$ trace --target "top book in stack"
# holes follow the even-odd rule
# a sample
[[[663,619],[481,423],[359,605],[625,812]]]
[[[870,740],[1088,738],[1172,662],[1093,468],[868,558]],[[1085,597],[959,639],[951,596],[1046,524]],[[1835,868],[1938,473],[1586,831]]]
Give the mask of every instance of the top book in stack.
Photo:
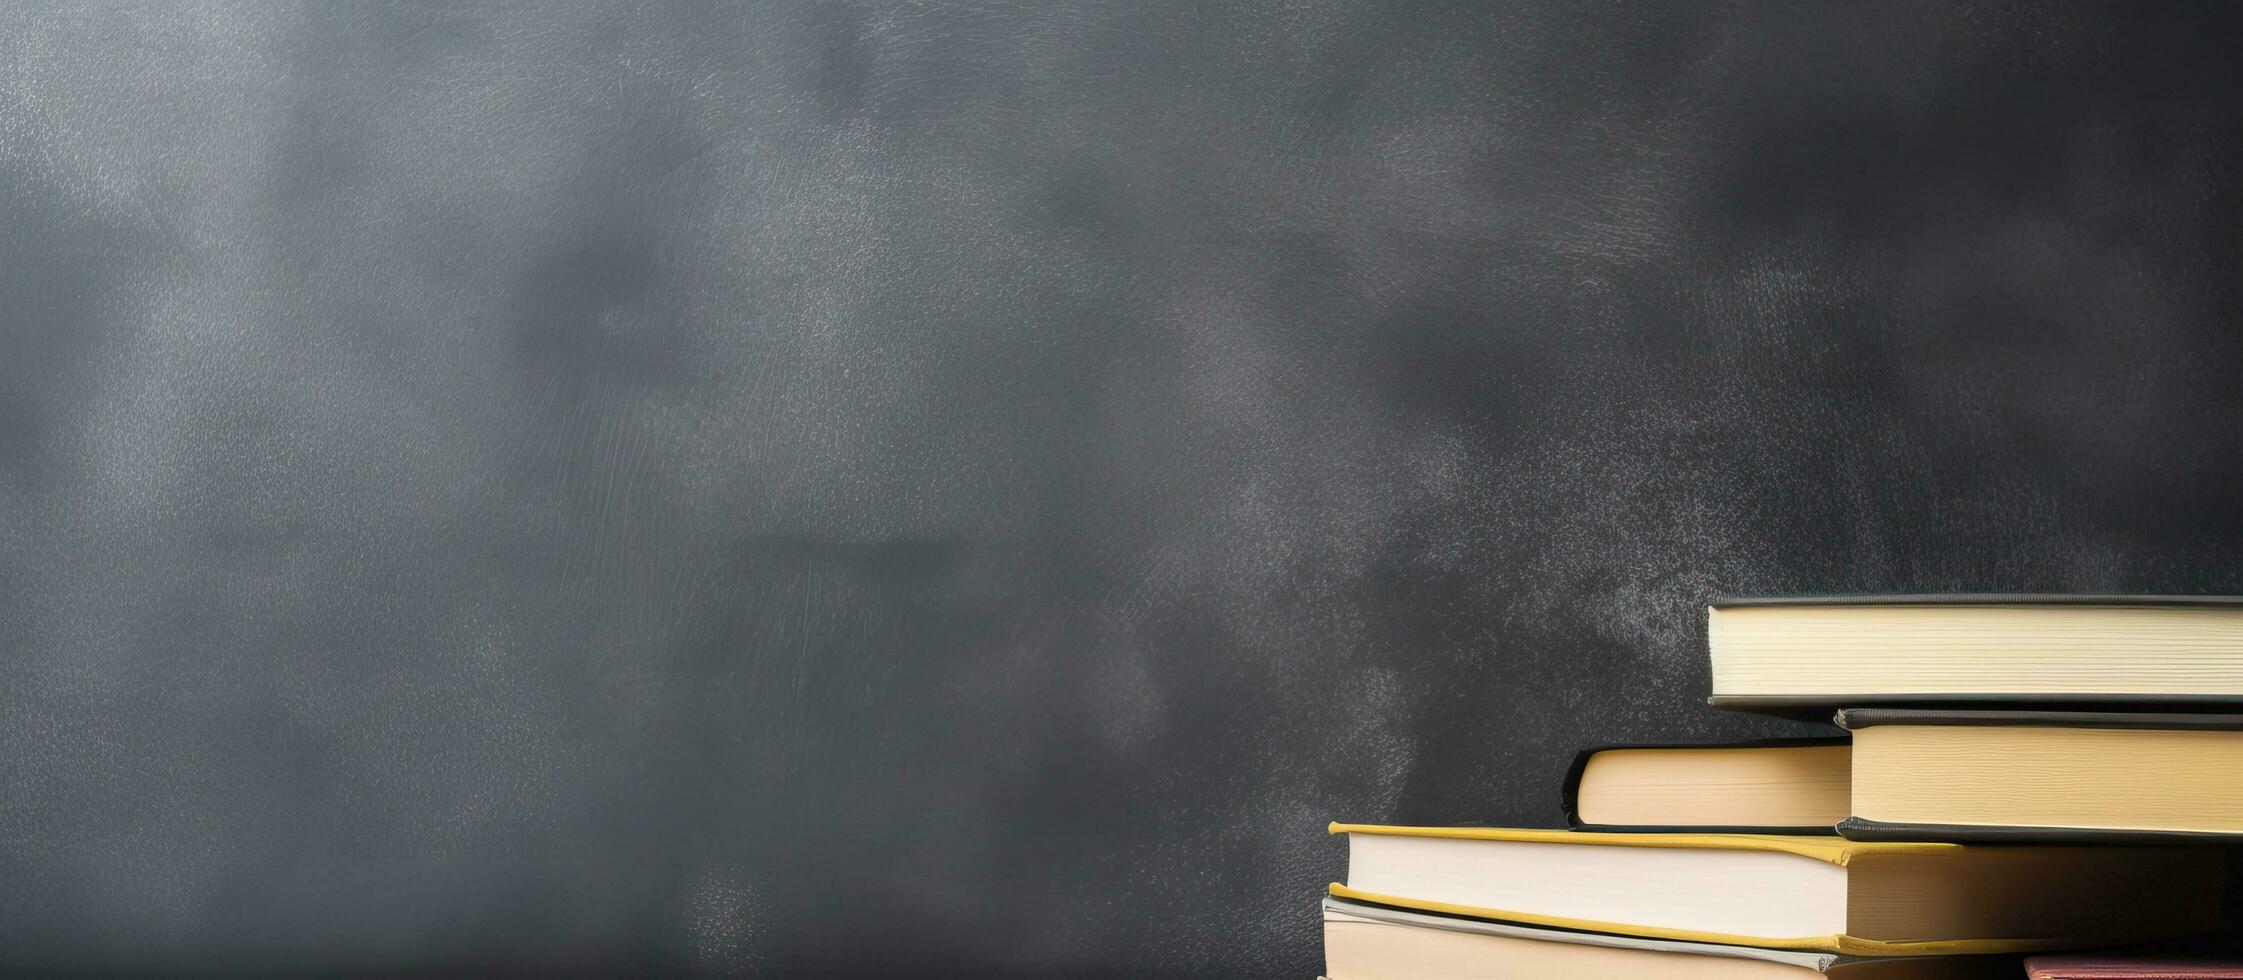
[[[2125,709],[2243,707],[2243,598],[2166,596],[1927,595],[1923,596],[1834,596],[1719,600],[1707,611],[1713,706],[1827,718],[1832,708],[1875,705],[1935,705],[1960,707],[2099,706]]]

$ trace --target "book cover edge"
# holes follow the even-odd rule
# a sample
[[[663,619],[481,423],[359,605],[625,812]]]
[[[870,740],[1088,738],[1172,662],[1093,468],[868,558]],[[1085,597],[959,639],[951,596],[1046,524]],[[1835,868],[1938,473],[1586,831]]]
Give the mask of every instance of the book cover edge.
[[[1837,832],[1847,840],[1869,843],[1947,842],[1969,844],[2092,845],[2101,846],[2217,846],[2243,843],[2243,833],[1980,825],[1925,824],[1881,821],[1851,816],[1837,825]]]
[[[2243,714],[2218,714],[2170,712],[2114,712],[1913,708],[1856,707],[1838,709],[1833,722],[1848,731],[1881,726],[1953,727],[2011,727],[2175,731],[2243,731]]]
[[[2003,693],[1740,695],[1714,693],[1704,700],[1709,707],[1834,725],[1837,709],[1935,707],[1953,710],[2031,710],[2040,705],[2052,710],[2069,709],[2082,712],[2111,710],[2107,713],[2140,713],[2203,714],[2206,706],[2243,710],[2243,694],[2188,695]]]
[[[2243,595],[2159,595],[2024,593],[1931,593],[1921,594],[1839,593],[1835,594],[1718,597],[1708,600],[1707,607],[1714,609],[1768,606],[1906,606],[1939,605],[2031,606],[2048,605],[2122,606],[2172,606],[2243,607]]]
[[[1464,826],[1430,827],[1331,823],[1327,825],[1329,834],[1356,834],[1523,843],[1544,843],[1574,846],[1657,847],[1679,849],[1748,851],[1785,854],[1845,867],[1859,856],[1880,853],[1931,853],[1962,849],[1962,845],[1942,842],[1853,842],[1823,831],[1805,835],[1732,834],[1699,832],[1685,833],[1606,833],[1553,829]]]

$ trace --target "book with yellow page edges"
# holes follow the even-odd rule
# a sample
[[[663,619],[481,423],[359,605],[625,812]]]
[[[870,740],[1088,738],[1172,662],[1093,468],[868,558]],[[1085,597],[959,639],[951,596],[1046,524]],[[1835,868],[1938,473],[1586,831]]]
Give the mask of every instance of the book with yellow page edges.
[[[2226,863],[2217,849],[2205,847],[1970,846],[1945,843],[1866,843],[1826,837],[1701,834],[1623,834],[1471,827],[1399,827],[1334,823],[1328,830],[1350,837],[1348,881],[1330,886],[1332,897],[1357,903],[1533,926],[1702,943],[1823,951],[1852,956],[1904,956],[2035,951],[2107,945],[2216,930]]]
[[[1949,840],[1963,842],[2079,843],[2243,843],[2243,715],[1879,709],[1839,710],[1837,723],[1853,733],[1851,815],[1838,825],[1840,832],[1855,840]]]
[[[1341,980],[1643,980],[1925,980],[2016,980],[2020,972],[2019,957],[1998,955],[1855,957],[1835,953],[1699,943],[1552,929],[1421,913],[1326,898],[1322,907],[1326,979]]]

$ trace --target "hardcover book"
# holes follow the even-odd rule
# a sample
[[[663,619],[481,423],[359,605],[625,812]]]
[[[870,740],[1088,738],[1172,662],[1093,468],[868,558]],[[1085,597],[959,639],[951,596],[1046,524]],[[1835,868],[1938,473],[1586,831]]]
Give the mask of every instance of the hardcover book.
[[[2003,706],[2018,704],[2115,707],[2120,710],[2214,704],[2243,707],[2243,597],[1995,595],[1938,595],[1930,596],[1840,596],[1719,600],[1707,610],[1713,706],[1797,714],[1849,706],[1892,705]]]
[[[1624,745],[1588,749],[1576,756],[1561,786],[1561,804],[1569,823],[1577,829],[1619,832],[1718,832],[1804,835],[1833,833],[1835,824],[1849,815],[1850,742],[1846,738],[1768,740],[1717,745]]]
[[[2243,715],[1850,709],[1837,712],[1836,723],[1854,733],[1852,813],[1838,828],[1850,839],[2101,843],[2166,841],[2243,842]]]
[[[2000,955],[1861,958],[1826,952],[1768,949],[1567,931],[1419,913],[1327,898],[1322,906],[1327,978],[1331,980],[1586,980],[1816,980],[1989,980],[2019,976],[2017,957]]]
[[[1693,942],[1796,949],[1864,956],[1994,953],[2093,947],[2216,930],[2226,866],[2217,847],[1981,847],[1944,843],[1858,843],[1838,838],[1701,834],[1623,834],[1468,827],[1398,827],[1332,824],[1329,832],[1350,836],[1348,880],[1329,887],[1331,897],[1363,903],[1524,925]]]

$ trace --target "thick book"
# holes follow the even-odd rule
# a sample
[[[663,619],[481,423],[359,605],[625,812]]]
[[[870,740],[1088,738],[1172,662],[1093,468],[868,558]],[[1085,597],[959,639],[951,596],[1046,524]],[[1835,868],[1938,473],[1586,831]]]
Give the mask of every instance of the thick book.
[[[1332,898],[1525,925],[1694,942],[1809,950],[1864,956],[2000,953],[2093,947],[2217,930],[2226,867],[2219,849],[2208,847],[1969,846],[1946,843],[1861,843],[1830,837],[1692,834],[1624,834],[1472,827],[1402,827],[1332,824],[1329,832],[1350,836],[1348,881],[1330,886]]]
[[[2119,953],[2087,953],[2033,956],[2026,960],[2026,973],[2030,980],[2243,980],[2243,958],[2232,956],[2198,956]]]
[[[2172,709],[2220,710],[2206,705],[2243,706],[2243,598],[2222,596],[1918,595],[1914,596],[1836,596],[1717,600],[1708,609],[1708,643],[1713,706],[1826,717],[1827,710],[1842,707],[1941,705],[1991,707],[2030,705],[2121,710]]]
[[[1852,813],[1838,828],[1854,840],[1936,840],[2049,843],[2243,842],[2243,715],[1884,709],[1839,710],[1836,723],[1854,733]]]
[[[1665,980],[1971,980],[2013,979],[2020,973],[2016,956],[1996,955],[1865,958],[1826,952],[1768,949],[1556,930],[1422,913],[1326,898],[1322,906],[1326,975],[1331,980],[1636,980],[1653,976]]]
[[[1620,832],[1712,832],[1793,835],[1829,834],[1849,813],[1849,741],[1843,738],[1765,740],[1713,745],[1617,745],[1587,749],[1576,756],[1561,786],[1561,807],[1574,829]]]

